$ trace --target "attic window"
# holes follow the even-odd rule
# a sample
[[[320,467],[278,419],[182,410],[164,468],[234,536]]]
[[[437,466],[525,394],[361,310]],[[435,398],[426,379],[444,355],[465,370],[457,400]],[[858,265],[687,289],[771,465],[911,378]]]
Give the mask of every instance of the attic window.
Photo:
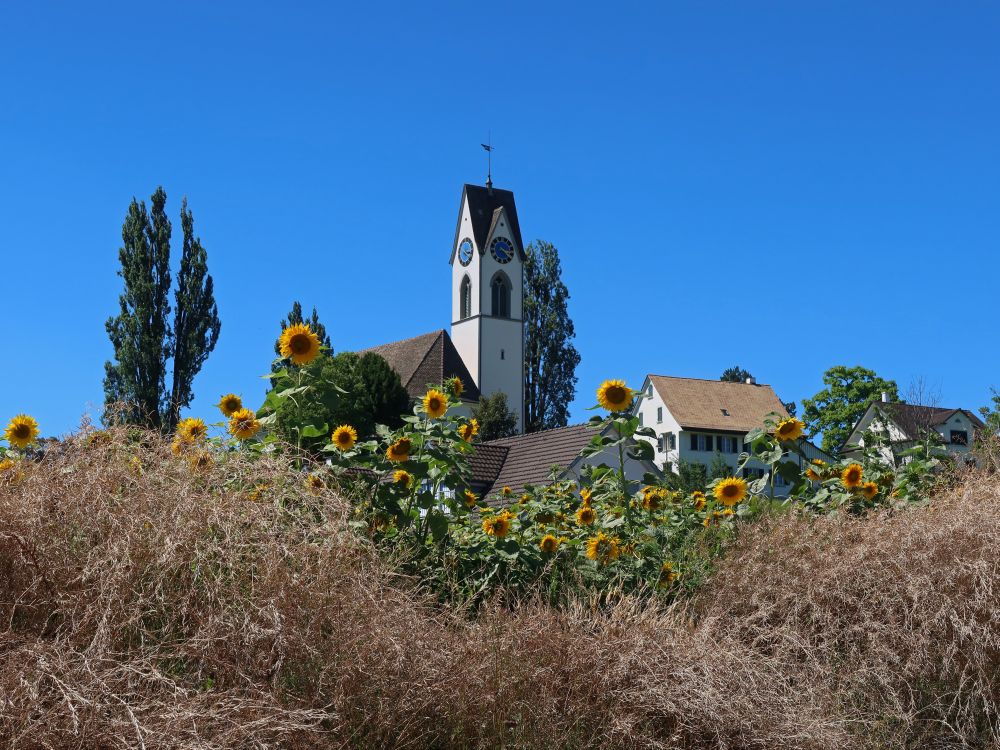
[[[720,409],[721,412],[724,417],[729,417],[730,415],[729,411],[728,410],[723,408],[724,409]]]

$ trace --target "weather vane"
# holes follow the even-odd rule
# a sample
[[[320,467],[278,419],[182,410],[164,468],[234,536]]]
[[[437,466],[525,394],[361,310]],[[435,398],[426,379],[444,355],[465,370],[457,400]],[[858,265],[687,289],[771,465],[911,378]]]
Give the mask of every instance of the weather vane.
[[[488,131],[488,142],[480,144],[488,154],[488,174],[486,183],[486,187],[490,190],[492,189],[491,170],[491,160],[492,152],[495,148],[492,144],[490,131]]]

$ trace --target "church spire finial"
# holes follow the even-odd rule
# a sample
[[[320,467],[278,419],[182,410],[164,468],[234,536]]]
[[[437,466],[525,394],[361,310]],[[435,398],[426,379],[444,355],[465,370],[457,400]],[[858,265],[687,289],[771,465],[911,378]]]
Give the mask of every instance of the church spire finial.
[[[491,138],[491,134],[488,130],[488,143],[481,145],[488,154],[488,173],[486,182],[486,186],[489,194],[492,195],[491,165],[491,155],[495,147],[492,146]]]

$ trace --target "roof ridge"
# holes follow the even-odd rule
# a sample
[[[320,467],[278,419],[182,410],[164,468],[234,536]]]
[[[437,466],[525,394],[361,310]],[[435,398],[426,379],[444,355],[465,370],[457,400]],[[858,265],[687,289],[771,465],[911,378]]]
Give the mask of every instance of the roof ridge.
[[[501,441],[507,441],[556,431],[579,427],[586,427],[590,426],[590,422],[582,422],[573,424],[549,428],[542,430],[494,439],[489,441],[483,441],[479,444],[495,444]]]
[[[770,384],[757,382],[750,384],[743,381],[725,381],[720,379],[702,378],[697,378],[684,376],[662,375],[652,373],[648,373],[646,377],[654,377],[681,380],[689,380],[734,385],[770,386]]]

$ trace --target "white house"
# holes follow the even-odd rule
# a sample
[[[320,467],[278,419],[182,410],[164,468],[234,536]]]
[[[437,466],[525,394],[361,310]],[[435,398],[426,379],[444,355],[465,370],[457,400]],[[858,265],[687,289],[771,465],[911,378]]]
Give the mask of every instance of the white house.
[[[789,416],[783,404],[769,385],[757,384],[752,378],[745,382],[730,382],[655,375],[649,374],[644,380],[641,392],[633,407],[633,413],[639,416],[642,426],[655,430],[656,438],[645,438],[654,444],[656,465],[664,471],[676,471],[680,461],[699,463],[708,466],[719,460],[725,461],[735,474],[740,455],[745,449],[745,437],[754,428],[762,428],[767,417],[777,420]],[[807,459],[820,458],[829,461],[830,457],[807,441],[801,441],[801,446],[807,458],[791,455],[788,459],[800,464]],[[752,459],[743,470],[744,477],[755,478],[765,473],[765,465]],[[785,494],[789,487],[778,477],[775,482],[777,494]]]
[[[883,394],[883,400],[872,404],[851,431],[841,450],[842,454],[849,456],[860,455],[864,444],[866,431],[888,437],[887,443],[879,450],[886,463],[895,464],[901,452],[912,447],[929,433],[933,433],[947,451],[962,460],[971,460],[971,451],[975,434],[985,426],[982,420],[970,411],[964,409],[921,406],[887,401]]]

